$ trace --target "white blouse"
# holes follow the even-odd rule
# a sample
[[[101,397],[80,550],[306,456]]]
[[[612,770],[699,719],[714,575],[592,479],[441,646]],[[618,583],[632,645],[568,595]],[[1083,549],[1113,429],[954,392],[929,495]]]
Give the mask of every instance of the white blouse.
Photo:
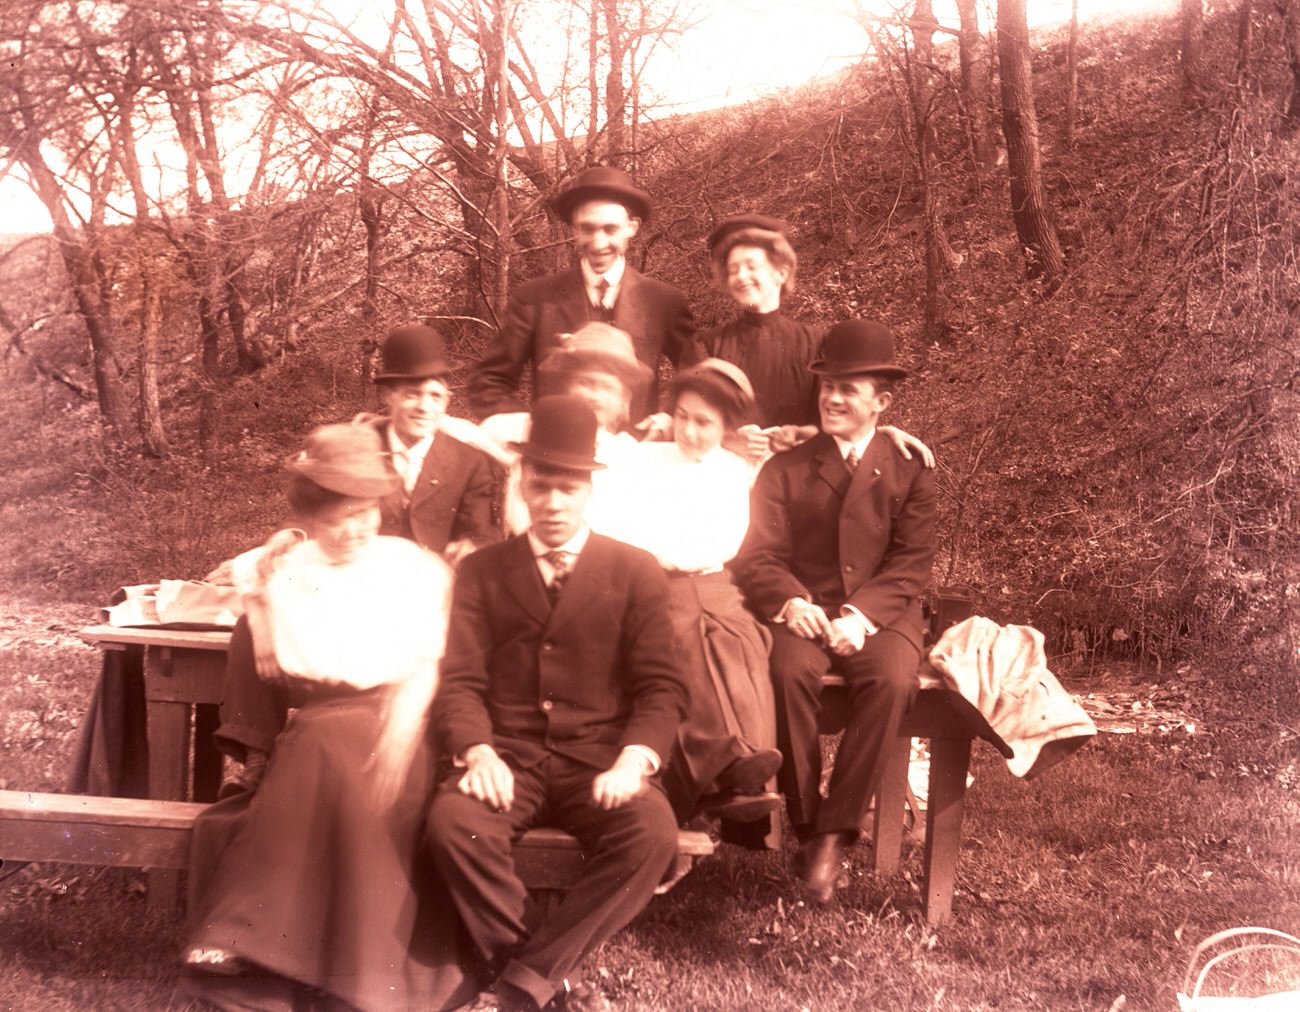
[[[625,486],[621,492],[622,512],[615,537],[652,552],[664,568],[692,572],[717,571],[739,551],[749,525],[749,491],[755,475],[750,465],[737,455],[719,446],[698,460],[689,460],[673,442],[638,443],[626,461]]]

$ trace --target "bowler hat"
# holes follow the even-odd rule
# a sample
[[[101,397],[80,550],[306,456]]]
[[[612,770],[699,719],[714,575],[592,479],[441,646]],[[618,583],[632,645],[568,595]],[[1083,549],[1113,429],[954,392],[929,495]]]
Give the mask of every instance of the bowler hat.
[[[748,229],[757,229],[777,233],[788,238],[788,227],[784,221],[764,214],[749,213],[730,216],[723,219],[710,233],[707,239],[708,250],[712,253],[726,237],[736,232]]]
[[[341,423],[318,427],[307,436],[302,450],[287,461],[286,467],[289,472],[306,478],[325,489],[344,495],[359,498],[379,498],[397,490],[400,480],[389,464],[377,430],[367,425]]]
[[[653,377],[653,371],[637,358],[631,337],[621,329],[599,321],[590,321],[571,334],[560,335],[560,343],[549,352],[539,365],[540,373],[547,375],[585,369],[607,372],[618,377],[631,392],[637,391]]]
[[[848,320],[840,323],[831,328],[821,343],[819,357],[808,366],[811,371],[823,375],[851,375],[871,373],[891,378],[901,378],[908,375],[908,371],[897,364],[895,358],[895,340],[892,332],[885,324],[868,320]]]
[[[586,201],[604,198],[624,205],[632,216],[648,221],[651,215],[651,199],[649,194],[637,186],[629,174],[615,167],[598,166],[587,169],[578,174],[553,200],[553,207],[563,220],[569,221],[577,206]]]
[[[554,469],[590,472],[605,467],[594,460],[598,425],[595,413],[582,399],[568,395],[552,395],[538,398],[532,406],[528,439],[524,442],[510,442],[508,446],[525,460]]]
[[[395,328],[389,332],[381,348],[381,371],[375,378],[375,382],[445,378],[452,370],[445,359],[443,339],[436,329],[420,323]]]

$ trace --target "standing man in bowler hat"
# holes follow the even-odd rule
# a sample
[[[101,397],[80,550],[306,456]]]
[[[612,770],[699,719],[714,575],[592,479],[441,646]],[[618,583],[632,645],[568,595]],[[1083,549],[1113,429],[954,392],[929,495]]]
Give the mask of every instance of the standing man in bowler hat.
[[[785,758],[779,777],[789,815],[801,843],[795,870],[812,900],[826,904],[834,895],[844,854],[853,841],[880,779],[882,748],[895,736],[918,687],[916,672],[922,644],[921,596],[929,579],[934,554],[935,492],[933,473],[876,433],[877,422],[892,401],[894,383],[907,374],[895,361],[893,332],[876,321],[847,321],[830,329],[811,368],[819,377],[819,433],[805,443],[771,458],[760,473],[753,491],[749,534],[732,567],[751,605],[770,625],[773,635],[771,666],[777,716],[777,744]],[[818,722],[823,675],[832,670],[842,673],[849,689],[849,715],[825,799],[820,794],[821,768]]]
[[[637,915],[650,899],[677,852],[676,818],[657,777],[687,706],[688,691],[675,659],[667,577],[651,554],[592,532],[582,520],[594,472],[597,423],[593,410],[575,396],[548,396],[534,402],[528,440],[512,445],[523,461],[522,492],[532,521],[530,530],[466,557],[458,574],[434,720],[443,753],[456,767],[443,779],[427,815],[426,840],[469,936],[496,976],[494,1005],[501,1010],[535,1010],[547,1005],[580,961]],[[511,846],[528,828],[554,825],[576,836],[587,854],[584,874],[552,914],[530,930],[524,919],[526,889],[512,865]]]
[[[611,324],[632,336],[638,358],[655,372],[662,353],[676,365],[695,332],[692,317],[683,293],[673,286],[642,275],[626,263],[627,248],[651,214],[651,197],[624,172],[612,167],[592,167],[582,172],[553,200],[556,213],[569,224],[579,263],[570,269],[526,282],[513,294],[494,344],[488,349],[470,381],[470,406],[480,417],[523,410],[517,387],[527,364],[538,365],[566,334],[577,331],[585,322],[598,321]],[[653,383],[634,407],[633,422],[657,411],[657,391]]]
[[[386,412],[383,416],[363,415],[355,420],[376,429],[402,484],[381,500],[382,524],[380,534],[407,537],[455,564],[468,553],[499,538],[491,513],[493,490],[492,466],[486,455],[439,429],[452,396],[442,337],[434,328],[416,323],[391,330],[381,348],[381,369],[374,379]]]

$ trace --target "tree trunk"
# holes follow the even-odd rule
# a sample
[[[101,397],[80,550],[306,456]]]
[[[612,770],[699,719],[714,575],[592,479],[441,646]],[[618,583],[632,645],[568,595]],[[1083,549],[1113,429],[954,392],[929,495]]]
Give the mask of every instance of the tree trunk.
[[[625,130],[626,112],[626,101],[624,81],[624,40],[618,12],[618,0],[603,0],[610,63],[606,84],[605,102],[606,106],[607,160],[609,164],[624,167],[626,160]]]
[[[981,172],[992,167],[996,160],[996,152],[989,121],[989,83],[990,70],[979,27],[975,0],[957,0],[960,28],[959,39],[960,83],[963,109],[975,163],[977,180]]]
[[[1249,83],[1250,73],[1250,59],[1253,46],[1253,31],[1254,15],[1253,0],[1242,0],[1238,12],[1237,50],[1235,76],[1238,86],[1244,86]]]
[[[128,406],[109,312],[99,299],[106,284],[96,273],[94,252],[79,238],[66,212],[62,187],[34,144],[19,154],[35,186],[37,193],[52,219],[53,231],[79,314],[85,327],[91,348],[92,370],[101,418],[111,435],[121,437],[128,429]]]
[[[1067,149],[1073,149],[1074,143],[1078,94],[1078,52],[1079,30],[1078,0],[1071,0],[1071,18],[1069,28],[1067,48],[1067,88],[1064,127],[1064,142]]]
[[[949,329],[946,284],[949,250],[942,222],[942,204],[937,190],[936,173],[936,137],[932,114],[936,93],[933,68],[933,34],[939,25],[933,13],[932,0],[916,0],[910,23],[913,42],[913,59],[904,67],[915,140],[918,178],[921,185],[926,276],[926,285],[923,315],[923,331],[927,343],[946,343]]]
[[[1283,135],[1291,135],[1300,129],[1300,0],[1285,0],[1285,5],[1282,10],[1286,48],[1291,75],[1291,93],[1284,115],[1282,130]]]
[[[1200,92],[1204,86],[1203,61],[1204,19],[1203,0],[1180,0],[1180,60],[1184,93],[1194,95]]]
[[[158,338],[161,329],[162,307],[161,293],[162,279],[145,255],[141,260],[142,303],[139,352],[139,424],[144,452],[148,457],[163,458],[169,449],[161,415],[157,369],[157,356]]]
[[[1054,286],[1064,274],[1064,257],[1058,237],[1050,218],[1042,177],[1041,159],[1029,47],[1025,0],[999,0],[997,11],[997,33],[1001,87],[1003,129],[1007,147],[1012,211],[1018,236],[1026,257],[1028,275]]]

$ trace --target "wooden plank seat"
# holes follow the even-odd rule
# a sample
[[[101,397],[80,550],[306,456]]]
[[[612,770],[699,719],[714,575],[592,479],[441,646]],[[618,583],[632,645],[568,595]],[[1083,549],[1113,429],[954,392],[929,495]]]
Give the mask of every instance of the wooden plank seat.
[[[0,862],[48,862],[133,867],[178,871],[188,868],[192,822],[207,806],[197,803],[0,790]],[[544,828],[527,831],[515,847],[516,866],[527,887],[544,895],[565,889],[583,874],[584,854],[577,840],[558,829]],[[683,830],[679,832],[677,861],[665,880],[665,889],[685,875],[697,859],[713,854],[714,844],[706,833]]]

